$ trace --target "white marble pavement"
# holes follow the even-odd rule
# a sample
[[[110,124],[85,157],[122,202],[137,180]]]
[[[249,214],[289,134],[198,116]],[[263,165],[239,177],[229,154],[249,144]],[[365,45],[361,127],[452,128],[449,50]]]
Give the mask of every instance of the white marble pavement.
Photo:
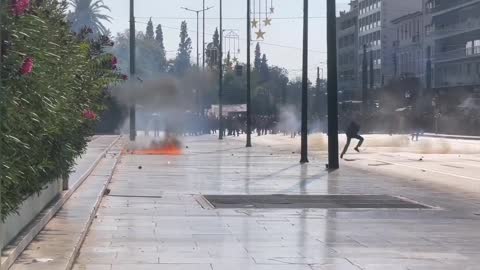
[[[181,156],[150,156],[122,155],[110,185],[111,193],[104,198],[74,266],[75,270],[158,270],[249,270],[371,270],[375,269],[402,270],[446,269],[459,270],[480,269],[480,236],[478,232],[480,195],[471,194],[467,197],[453,189],[414,179],[395,177],[344,165],[341,170],[329,173],[324,170],[325,153],[320,152],[312,156],[310,165],[298,165],[299,155],[288,150],[279,150],[266,144],[245,150],[243,142],[229,138],[220,143],[212,136],[185,138],[185,153]],[[381,194],[398,195],[423,203],[443,208],[440,210],[341,210],[307,209],[282,210],[268,209],[205,209],[196,201],[199,194]]]

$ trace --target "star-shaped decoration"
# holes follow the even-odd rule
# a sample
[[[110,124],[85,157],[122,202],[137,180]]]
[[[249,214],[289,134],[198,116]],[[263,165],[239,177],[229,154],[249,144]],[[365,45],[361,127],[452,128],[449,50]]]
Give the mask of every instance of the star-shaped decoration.
[[[264,39],[264,34],[265,36],[266,32],[264,32],[260,29],[257,33],[256,31],[257,39],[257,40],[260,39]]]
[[[264,22],[265,26],[267,26],[271,25],[272,19],[267,17],[263,22]]]
[[[238,62],[238,58],[236,57],[235,57],[231,60],[233,60],[233,62],[237,63]]]
[[[271,13],[273,14],[275,10],[275,8],[273,7],[271,7],[270,10]]]
[[[252,23],[252,28],[257,28],[258,26],[259,20],[258,22],[255,18],[251,23]]]

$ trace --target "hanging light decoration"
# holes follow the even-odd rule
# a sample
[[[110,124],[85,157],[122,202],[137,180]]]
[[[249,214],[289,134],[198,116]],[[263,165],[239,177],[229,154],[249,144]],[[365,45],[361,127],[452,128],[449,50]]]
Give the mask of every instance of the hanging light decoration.
[[[259,25],[259,29],[256,33],[257,37],[257,41],[258,40],[262,39],[263,40],[265,39],[264,34],[265,36],[266,32],[262,31],[262,24],[260,23]],[[262,21],[262,0],[258,0],[259,4],[258,17],[260,22]]]
[[[265,0],[265,20],[263,20],[263,21],[265,25],[266,26],[270,26],[271,24],[272,19],[268,17],[269,13],[268,8],[268,0]]]
[[[256,20],[256,0],[253,0],[253,19],[251,23],[252,24],[252,28],[257,28],[258,26],[258,22],[260,22]],[[262,0],[258,0],[260,1]]]

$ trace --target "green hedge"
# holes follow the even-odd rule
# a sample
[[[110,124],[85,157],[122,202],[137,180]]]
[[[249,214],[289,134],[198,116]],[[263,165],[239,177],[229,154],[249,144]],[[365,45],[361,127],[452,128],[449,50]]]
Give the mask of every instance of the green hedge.
[[[82,154],[86,146],[88,137],[92,135],[96,120],[85,118],[85,111],[100,113],[104,108],[107,87],[121,77],[112,67],[112,56],[102,53],[103,46],[111,42],[106,38],[96,41],[90,40],[87,30],[73,36],[65,20],[66,8],[65,4],[54,0],[44,0],[32,3],[30,9],[23,15],[5,14],[6,22],[2,24],[6,48],[3,56],[1,102],[0,138],[2,219],[16,211],[26,197],[41,191],[46,184],[69,172],[74,164],[75,158]],[[21,74],[22,66],[28,58],[32,59],[34,64],[32,74]]]

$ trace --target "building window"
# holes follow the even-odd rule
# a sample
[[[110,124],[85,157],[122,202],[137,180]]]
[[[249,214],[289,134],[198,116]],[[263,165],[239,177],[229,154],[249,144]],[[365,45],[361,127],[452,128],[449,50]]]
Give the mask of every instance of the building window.
[[[474,40],[474,45],[473,43],[474,49],[474,54],[480,54],[480,40]]]
[[[465,49],[466,47],[466,55],[469,56],[473,54],[473,43],[472,41],[468,41],[466,44]]]

